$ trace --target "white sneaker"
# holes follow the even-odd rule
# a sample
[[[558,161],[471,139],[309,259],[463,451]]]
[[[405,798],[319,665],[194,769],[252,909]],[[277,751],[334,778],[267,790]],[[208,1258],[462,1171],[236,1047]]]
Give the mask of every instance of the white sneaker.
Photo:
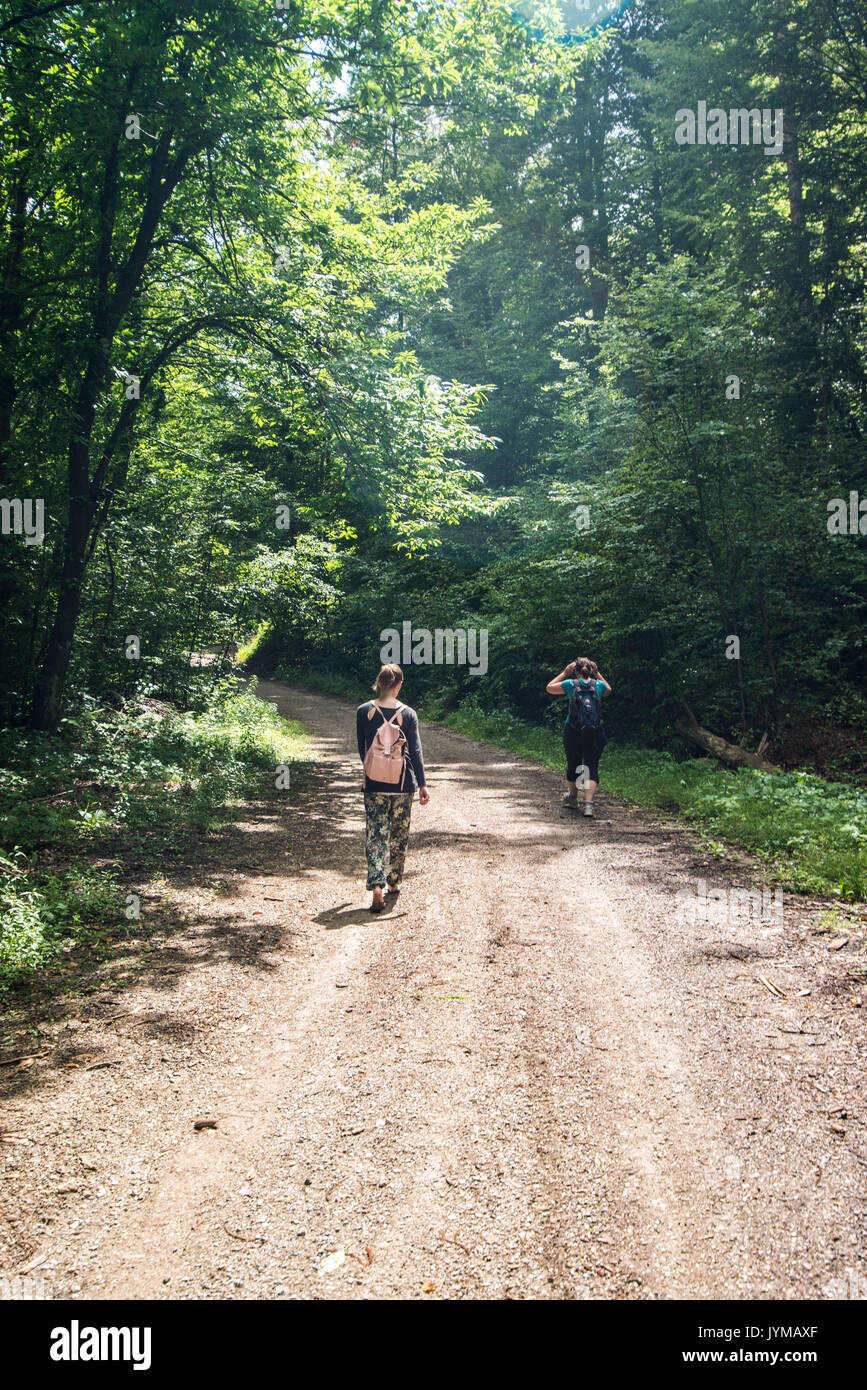
[[[589,801],[584,803],[584,816],[586,817],[595,818],[595,813],[592,801]]]

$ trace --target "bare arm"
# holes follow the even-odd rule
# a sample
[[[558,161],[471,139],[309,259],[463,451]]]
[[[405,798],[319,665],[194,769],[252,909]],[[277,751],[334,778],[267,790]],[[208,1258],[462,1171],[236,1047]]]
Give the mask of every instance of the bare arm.
[[[554,695],[562,694],[562,680],[573,678],[575,667],[575,663],[571,661],[561,673],[548,682],[546,689],[547,693]]]

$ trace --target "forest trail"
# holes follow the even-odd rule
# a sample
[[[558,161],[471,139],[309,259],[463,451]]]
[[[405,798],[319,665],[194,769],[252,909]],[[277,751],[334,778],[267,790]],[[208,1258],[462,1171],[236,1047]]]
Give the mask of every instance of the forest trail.
[[[675,892],[699,878],[726,881],[689,836],[608,801],[602,785],[595,823],[559,807],[560,780],[546,769],[438,727],[422,727],[432,804],[415,810],[403,897],[380,918],[366,912],[361,804],[352,707],[345,701],[265,681],[258,693],[311,728],[321,759],[280,804],[271,800],[223,835],[185,898],[189,926],[165,945],[150,977],[90,1011],[83,1057],[102,1045],[107,1062],[14,1083],[1,1124],[26,1147],[6,1146],[5,1213],[19,1212],[15,1231],[6,1226],[4,1272],[44,1254],[39,1273],[52,1297],[850,1298],[866,1295],[863,1219],[867,1209],[863,1024],[846,997],[846,964],[793,908],[782,929],[683,924],[675,914]],[[51,1218],[28,1248],[26,1225],[50,1210]],[[195,1118],[216,1119],[217,1129],[193,1130]]]

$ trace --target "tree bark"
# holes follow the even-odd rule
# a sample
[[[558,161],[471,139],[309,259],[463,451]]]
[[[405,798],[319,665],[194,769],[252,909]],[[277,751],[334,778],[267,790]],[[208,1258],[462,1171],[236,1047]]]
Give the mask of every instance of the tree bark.
[[[716,735],[699,725],[685,701],[680,699],[686,713],[675,720],[675,726],[684,741],[698,748],[728,765],[740,767],[746,767],[770,773],[780,771],[777,766],[767,761],[759,753],[751,753],[737,745],[730,743],[720,736]]]
[[[112,345],[140,280],[162,212],[189,159],[189,151],[180,151],[173,167],[167,172],[171,135],[169,131],[160,139],[151,165],[148,196],[130,257],[119,273],[116,288],[108,303],[100,302],[94,317],[93,344],[81,378],[69,449],[69,496],[67,524],[62,544],[63,555],[59,593],[31,721],[34,728],[52,732],[58,727],[74,635],[81,607],[84,574],[96,539],[93,532],[105,476],[115,450],[127,432],[139,401],[125,403],[92,478],[91,473],[91,449],[98,397],[108,370]],[[98,272],[101,302],[106,285],[111,237],[105,225],[101,229],[101,254]],[[149,379],[169,355],[164,348],[147,374]],[[103,189],[103,204],[108,207],[113,197],[110,179]],[[108,507],[101,506],[97,526],[104,522]]]
[[[54,732],[60,722],[63,695],[75,631],[80,611],[86,551],[91,529],[92,509],[87,499],[78,496],[70,499],[69,512],[63,550],[63,560],[57,605],[47,645],[46,655],[33,713],[33,727]]]

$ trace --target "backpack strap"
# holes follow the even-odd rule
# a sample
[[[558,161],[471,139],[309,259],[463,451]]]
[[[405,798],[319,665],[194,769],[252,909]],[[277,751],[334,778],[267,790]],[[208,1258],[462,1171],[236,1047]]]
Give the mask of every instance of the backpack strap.
[[[378,706],[375,702],[371,702],[371,707],[368,716],[368,720],[372,719],[374,712],[379,712],[384,723],[393,723],[397,718],[397,726],[402,729],[402,710],[405,707],[399,704],[395,711],[395,715],[390,719],[386,719],[384,708]]]

